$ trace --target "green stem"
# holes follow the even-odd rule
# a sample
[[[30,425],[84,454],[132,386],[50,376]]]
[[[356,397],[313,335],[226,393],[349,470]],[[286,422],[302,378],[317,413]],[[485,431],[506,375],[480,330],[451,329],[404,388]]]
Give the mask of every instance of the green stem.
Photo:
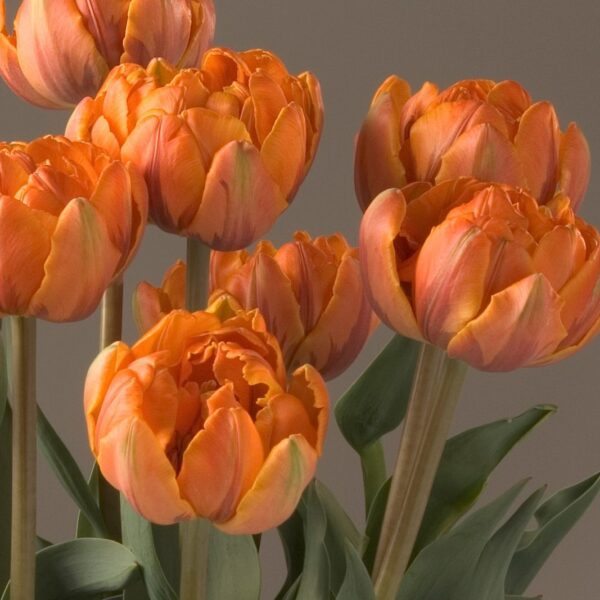
[[[365,502],[365,510],[367,517],[372,504],[380,488],[387,481],[387,476],[384,452],[383,447],[380,441],[377,441],[360,451],[360,455],[363,479],[363,483]]]
[[[204,519],[191,520],[180,524],[181,571],[180,578],[180,600],[207,600],[207,577],[210,522]],[[200,241],[188,237],[187,246],[186,308],[192,311],[201,309],[205,307],[208,299],[209,279],[208,273],[210,256],[210,249]]]
[[[123,308],[123,282],[120,278],[112,284],[104,293],[101,309],[101,322],[100,345],[100,351],[122,338]],[[111,539],[120,542],[122,538],[119,492],[108,483],[100,471],[98,474],[98,493],[99,507]]]
[[[430,345],[424,345],[419,359],[404,429],[394,473],[378,546],[373,574],[377,600],[395,600],[405,571],[408,565],[448,434],[466,371],[466,365],[459,361],[449,358],[445,351]]]
[[[36,319],[21,317],[10,317],[11,331],[11,355],[10,376],[13,405],[12,484],[11,568],[11,600],[32,600],[35,596],[36,507],[36,423],[37,413],[35,380],[36,366]]]

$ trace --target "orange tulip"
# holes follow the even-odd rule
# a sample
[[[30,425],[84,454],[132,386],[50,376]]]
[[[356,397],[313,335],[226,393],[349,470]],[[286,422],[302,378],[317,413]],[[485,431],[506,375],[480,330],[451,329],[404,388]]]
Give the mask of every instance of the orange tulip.
[[[295,370],[288,383],[278,342],[266,331],[264,321],[256,311],[233,313],[223,300],[204,312],[173,311],[130,348],[119,341],[102,352],[90,367],[85,386],[85,406],[90,446],[106,479],[124,494],[138,512],[154,523],[167,524],[198,517],[210,518],[220,530],[233,534],[257,533],[276,526],[290,516],[315,471],[317,458],[321,454],[328,416],[328,395],[322,378],[308,364]]]
[[[401,188],[409,183],[420,181],[438,183],[464,176],[522,187],[531,193],[540,204],[546,204],[557,193],[569,196],[573,208],[577,209],[587,189],[590,173],[590,157],[587,141],[574,122],[562,134],[553,106],[545,101],[533,103],[527,91],[515,81],[468,80],[459,82],[440,92],[436,86],[428,82],[414,95],[405,81],[393,76],[383,83],[376,93],[357,140],[355,167],[355,186],[360,205],[365,210],[376,195],[391,187]]]
[[[31,103],[44,107],[57,108],[74,105],[86,96],[96,94],[111,68],[121,63],[137,63],[145,66],[153,57],[162,57],[181,67],[195,67],[212,41],[215,27],[215,10],[212,0],[55,0],[24,0],[18,10],[14,26],[15,33],[9,35],[6,28],[5,1],[0,0],[0,74],[15,93]]]
[[[135,168],[113,160],[103,152],[88,143],[70,141],[65,138],[48,136],[29,143],[0,144],[0,314],[34,316],[53,321],[72,321],[84,318],[94,311],[108,285],[122,273],[136,252],[142,237],[147,217],[147,192],[143,180]]]
[[[360,257],[366,286],[375,311],[383,321],[401,334],[440,346],[452,357],[459,358],[481,370],[504,371],[524,366],[546,364],[570,355],[589,341],[600,327],[600,233],[575,215],[568,198],[560,194],[542,207],[527,192],[504,185],[484,183],[463,179],[441,183],[418,196],[413,188],[388,190],[377,197],[365,213],[361,227]]]
[[[225,49],[211,49],[204,57],[201,69],[178,71],[163,61],[153,61],[146,70],[133,65],[126,65],[113,70],[96,98],[87,98],[77,107],[67,126],[68,137],[92,141],[117,157],[132,161],[143,171],[149,188],[151,220],[166,231],[199,239],[215,249],[230,250],[246,247],[267,232],[292,199],[315,155],[322,127],[323,111],[319,83],[309,72],[293,78],[276,56],[261,49],[238,53]]]

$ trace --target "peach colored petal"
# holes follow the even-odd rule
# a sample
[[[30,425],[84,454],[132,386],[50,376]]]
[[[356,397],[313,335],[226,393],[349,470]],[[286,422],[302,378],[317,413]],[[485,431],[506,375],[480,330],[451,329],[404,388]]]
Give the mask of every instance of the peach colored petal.
[[[301,435],[295,435],[279,443],[269,454],[252,487],[241,500],[236,512],[230,519],[215,523],[218,528],[231,535],[252,534],[259,533],[275,527],[285,521],[292,513],[296,507],[304,490],[314,475],[316,464],[316,453]]]
[[[374,311],[387,324],[393,329],[406,336],[419,340],[423,339],[412,308],[410,299],[402,286],[398,272],[394,242],[400,231],[406,214],[406,202],[401,190],[387,190],[378,196],[367,210],[362,220],[360,231],[360,245],[359,250],[362,274],[366,292]]]
[[[181,470],[177,479],[182,495],[193,507],[196,514],[217,521],[228,520],[235,512],[239,501],[251,487],[263,464],[263,447],[257,431],[248,413],[242,409],[219,409],[206,420],[204,427],[193,439],[184,453]]]
[[[209,48],[212,43],[214,35],[216,22],[216,14],[213,0],[192,0],[191,6],[192,14],[191,34],[187,49],[178,64],[181,67],[194,67],[198,66],[204,53]]]
[[[160,290],[145,282],[141,282],[134,290],[132,305],[134,318],[137,328],[140,333],[145,333],[155,325],[160,319],[162,315],[162,309],[159,296]]]
[[[432,103],[438,94],[438,87],[430,82],[425,82],[418,92],[408,99],[402,109],[399,124],[400,139],[405,140],[409,137],[410,129],[417,120],[422,116],[425,111]]]
[[[405,80],[394,75],[387,78],[380,86],[374,95],[371,105],[373,107],[381,96],[382,96],[388,93],[391,99],[398,119],[400,119],[402,109],[412,95],[410,85]]]
[[[310,72],[306,72],[299,75],[298,79],[304,84],[308,99],[303,107],[310,127],[307,126],[307,149],[306,156],[305,173],[308,171],[315,157],[322,133],[324,121],[324,107],[320,83],[316,77]]]
[[[565,337],[566,331],[561,320],[562,300],[552,288],[547,279],[542,274],[534,274],[495,294],[482,314],[465,326],[448,344],[448,353],[452,357],[461,359],[478,369],[493,371],[509,371],[535,362],[551,354]]]
[[[506,80],[496,84],[490,91],[487,97],[488,102],[503,112],[516,122],[520,119],[521,115],[528,109],[532,102],[529,94],[525,88],[515,81]]]
[[[573,209],[577,210],[580,205],[587,190],[590,178],[591,160],[589,146],[585,137],[576,124],[571,123],[562,137],[560,145],[559,162],[559,178],[558,185],[561,192],[570,197]]]
[[[122,492],[136,511],[153,523],[166,525],[193,518],[195,516],[192,508],[188,502],[181,498],[174,470],[156,439],[147,425],[138,418],[133,416],[130,420],[124,421],[103,437],[100,442],[97,458],[102,473],[111,484]]]
[[[193,220],[185,230],[187,235],[199,238],[212,248],[220,250],[234,250],[248,246],[270,229],[279,215],[287,206],[276,185],[267,172],[256,148],[247,142],[232,141],[221,149],[216,155],[207,176],[203,198],[197,213]]]
[[[288,101],[281,88],[275,80],[265,72],[261,71],[256,71],[249,77],[249,90],[253,100],[254,108],[254,121],[259,144],[262,144],[271,131],[281,111],[288,105]]]
[[[82,198],[76,198],[70,202],[61,214],[52,237],[50,252],[44,266],[45,276],[41,285],[31,300],[29,313],[56,322],[78,320],[86,317],[94,311],[112,279],[120,260],[120,254],[110,240],[106,224],[98,211],[87,201]]]

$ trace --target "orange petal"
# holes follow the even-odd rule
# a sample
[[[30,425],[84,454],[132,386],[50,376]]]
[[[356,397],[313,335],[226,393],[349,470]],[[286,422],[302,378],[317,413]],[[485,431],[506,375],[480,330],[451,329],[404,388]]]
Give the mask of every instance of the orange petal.
[[[529,365],[551,354],[565,337],[566,332],[561,319],[562,300],[542,274],[534,274],[493,295],[490,303],[480,316],[467,324],[448,344],[448,353],[452,357],[461,359],[478,369],[493,371],[507,371]]]
[[[561,139],[559,159],[559,189],[570,198],[573,210],[577,210],[582,201],[589,184],[591,159],[589,147],[586,139],[582,132],[575,124],[571,123]]]
[[[267,170],[280,189],[283,197],[289,202],[295,194],[303,176],[306,159],[306,126],[303,112],[296,104],[291,103],[280,112],[270,132],[264,140],[261,150],[261,156]]]
[[[249,79],[249,89],[253,100],[255,125],[259,143],[262,144],[271,131],[281,111],[288,105],[288,101],[281,88],[275,80],[265,72],[262,70],[252,73]]]
[[[458,137],[443,156],[440,168],[436,178],[436,182],[454,179],[464,176],[473,177],[483,181],[497,182],[517,186],[523,184],[523,173],[518,154],[510,141],[491,125],[484,123],[471,128]]]
[[[374,310],[381,319],[393,329],[406,336],[419,340],[423,339],[412,308],[410,299],[402,286],[398,272],[394,242],[401,229],[406,213],[406,202],[401,190],[387,190],[378,196],[367,210],[362,220],[360,231],[360,258],[363,279],[367,295]]]
[[[215,157],[207,177],[202,201],[194,219],[185,230],[186,235],[199,238],[213,249],[224,250],[234,250],[248,246],[270,229],[279,215],[287,206],[277,186],[268,173],[256,148],[247,142],[232,141],[220,150]]]
[[[101,214],[87,201],[82,198],[76,198],[70,202],[60,215],[52,239],[51,251],[44,265],[45,275],[41,285],[31,300],[30,314],[46,319],[59,322],[83,319],[93,312],[113,277],[120,260],[120,254],[110,240],[106,224]]]
[[[547,202],[554,195],[555,191],[559,157],[560,131],[557,116],[551,104],[547,102],[539,102],[534,104],[522,115],[514,143],[522,164],[527,188],[540,204]]]
[[[487,98],[488,102],[512,118],[515,122],[519,120],[522,114],[528,109],[531,104],[531,97],[525,88],[515,81],[506,80],[496,84],[489,92]]]
[[[252,487],[241,500],[235,514],[228,520],[215,523],[218,528],[231,535],[252,534],[259,533],[278,526],[290,516],[296,507],[304,490],[314,475],[316,464],[316,453],[301,435],[295,435],[279,443],[269,454]]]
[[[15,20],[17,51],[23,73],[34,89],[57,105],[64,106],[75,104],[86,96],[94,96],[108,73],[108,65],[96,47],[95,41],[85,26],[84,20],[77,7],[75,0],[68,0],[57,2],[42,0],[31,0],[21,5]]]
[[[410,130],[414,123],[422,116],[425,111],[437,97],[439,91],[436,85],[429,82],[425,82],[418,92],[408,99],[402,109],[399,124],[400,140],[406,140],[409,136]]]
[[[5,314],[28,315],[31,299],[40,286],[44,276],[44,264],[50,252],[51,246],[51,238],[57,219],[53,216],[42,211],[34,210],[19,201],[7,196],[0,196],[0,242],[2,250],[0,254],[0,312]]]
[[[157,440],[146,423],[135,417],[121,423],[100,440],[97,460],[103,474],[109,483],[122,492],[135,510],[150,521],[157,524],[166,525],[195,517],[193,509],[188,502],[181,498],[174,470]]]
[[[263,463],[263,447],[257,431],[248,413],[239,407],[238,409],[219,409],[206,420],[204,427],[193,439],[184,453],[181,470],[178,476],[178,481],[183,497],[187,499],[194,508],[197,515],[218,521],[227,520],[235,513],[238,503],[252,485]]]
[[[160,290],[146,282],[142,282],[134,289],[132,304],[134,317],[138,331],[142,334],[146,332],[154,326],[160,319],[162,315],[161,305],[159,296]]]
[[[193,0],[191,5],[192,15],[191,36],[185,53],[181,58],[178,64],[181,68],[190,67],[197,67],[201,60],[202,56],[212,44],[214,36],[216,21],[215,7],[213,0]]]
[[[399,120],[393,98],[390,93],[379,96],[370,109],[357,138],[355,160],[355,189],[360,206],[365,211],[371,202],[378,194],[391,187],[403,187],[406,183],[406,177],[405,168],[400,158],[401,141],[399,131]]]

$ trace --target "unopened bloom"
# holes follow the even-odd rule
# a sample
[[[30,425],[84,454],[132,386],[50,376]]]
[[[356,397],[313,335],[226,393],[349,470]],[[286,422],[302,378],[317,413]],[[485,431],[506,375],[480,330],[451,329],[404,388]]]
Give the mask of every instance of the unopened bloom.
[[[590,173],[590,157],[587,141],[574,122],[562,133],[553,106],[547,101],[533,102],[527,91],[515,81],[464,80],[440,92],[434,84],[427,82],[414,96],[405,80],[392,75],[377,90],[357,140],[355,167],[355,186],[360,205],[365,210],[376,195],[389,188],[400,188],[410,183],[421,181],[435,183],[467,176],[486,181],[508,184],[524,188],[541,204],[547,203],[557,193],[569,196],[574,210],[578,207],[587,189]]]
[[[388,190],[377,197],[365,213],[361,227],[360,253],[365,283],[375,311],[382,320],[401,334],[440,346],[452,357],[460,358],[478,369],[500,371],[553,362],[571,354],[588,342],[600,328],[600,233],[575,215],[568,198],[560,194],[542,207],[527,192],[507,186],[464,179],[442,183],[415,197],[398,189]]]
[[[257,312],[232,312],[226,302],[219,302],[207,312],[172,311],[131,348],[119,341],[99,354],[88,372],[85,389],[85,408],[90,444],[103,474],[111,484],[121,491],[138,512],[154,523],[167,524],[198,517],[210,518],[221,530],[233,534],[257,533],[276,526],[291,515],[304,489],[314,475],[317,458],[321,453],[328,416],[328,398],[324,382],[316,371],[308,365],[298,368],[287,381],[280,349]]]
[[[70,321],[83,319],[94,311],[107,287],[122,273],[134,255],[141,241],[147,218],[147,192],[143,179],[134,167],[114,160],[90,144],[82,142],[72,142],[65,138],[47,136],[28,143],[0,144],[0,314],[34,316],[53,321]]]
[[[196,67],[213,38],[215,26],[215,12],[213,0],[44,0],[24,0],[17,12],[13,35],[6,30],[5,0],[0,0],[0,74],[15,93],[33,104],[54,108],[72,106],[85,97],[96,94],[111,68],[121,63],[136,63],[146,66],[154,57],[162,57],[180,67]]]
[[[226,49],[213,49],[205,54],[200,69],[177,70],[162,60],[152,61],[147,70],[133,65],[124,65],[113,70],[98,95],[79,104],[68,123],[67,134],[71,138],[89,140],[109,151],[114,156],[133,161],[143,172],[149,188],[151,220],[164,230],[200,240],[215,249],[232,250],[246,247],[267,232],[292,200],[314,157],[322,128],[323,110],[319,84],[310,72],[292,77],[277,57],[263,49],[237,53]]]

